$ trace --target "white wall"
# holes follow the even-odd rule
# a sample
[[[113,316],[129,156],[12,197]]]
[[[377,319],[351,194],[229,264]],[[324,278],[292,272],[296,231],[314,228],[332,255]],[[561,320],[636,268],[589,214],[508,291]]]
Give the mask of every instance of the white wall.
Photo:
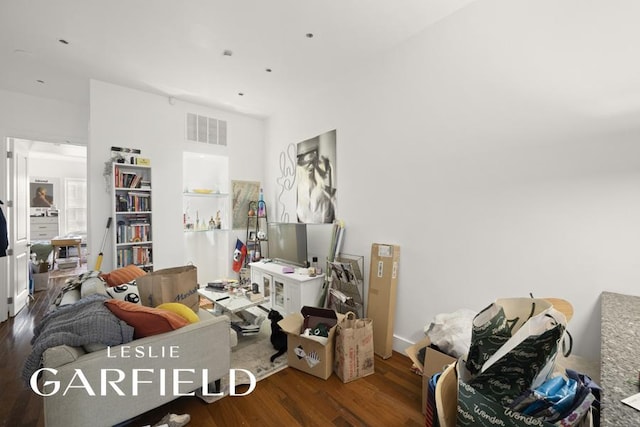
[[[367,274],[372,242],[400,244],[401,248],[398,297],[394,333],[396,350],[403,351],[408,343],[417,341],[436,314],[463,308],[479,310],[500,297],[550,296],[568,299],[576,311],[569,329],[575,339],[574,353],[593,359],[599,357],[600,337],[599,294],[605,290],[637,295],[640,278],[640,196],[640,127],[621,127],[616,116],[596,117],[513,88],[511,79],[536,79],[537,69],[523,70],[516,64],[532,50],[518,50],[519,42],[510,28],[507,53],[492,50],[497,40],[485,38],[485,32],[500,33],[490,8],[483,13],[472,7],[437,25],[349,75],[314,99],[305,98],[268,120],[265,192],[272,207],[280,188],[280,158],[290,145],[337,128],[337,216],[346,222],[345,253],[364,255]],[[292,189],[283,195],[290,218],[295,218],[295,194]],[[492,76],[482,66],[489,59],[505,72]],[[513,24],[509,18],[496,13],[503,22]],[[510,68],[521,74],[509,75]]]
[[[80,105],[8,91],[0,90],[0,134],[3,139],[7,136],[54,142],[70,142],[83,145],[87,143],[88,137],[88,111],[87,106]]]
[[[229,179],[261,181],[263,173],[264,122],[260,120],[179,101],[171,105],[167,98],[98,81],[90,81],[90,142],[88,152],[89,176],[89,214],[90,246],[92,253],[98,253],[107,218],[112,214],[111,197],[103,177],[104,164],[110,159],[110,146],[141,148],[143,156],[151,159],[153,196],[154,269],[183,265],[182,197],[183,151],[202,151],[211,154],[229,154]],[[227,121],[228,139],[228,150],[185,142],[185,122],[187,111]],[[109,271],[113,266],[113,252],[112,241],[106,246],[102,270]],[[244,236],[244,230],[239,230],[237,235]],[[230,239],[236,239],[231,232]],[[232,255],[229,251],[229,262]]]

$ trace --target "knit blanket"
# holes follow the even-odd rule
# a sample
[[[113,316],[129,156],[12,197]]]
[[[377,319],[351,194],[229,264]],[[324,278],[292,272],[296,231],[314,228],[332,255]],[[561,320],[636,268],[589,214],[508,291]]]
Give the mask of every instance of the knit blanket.
[[[100,343],[110,346],[129,342],[133,340],[134,328],[118,318],[103,304],[108,297],[101,294],[94,294],[78,300],[75,304],[61,307],[57,310],[48,313],[34,329],[34,336],[31,341],[32,347],[32,352],[27,358],[23,367],[22,378],[28,385],[32,375],[42,366],[42,354],[49,348],[62,345],[66,345],[76,347],[91,344]]]

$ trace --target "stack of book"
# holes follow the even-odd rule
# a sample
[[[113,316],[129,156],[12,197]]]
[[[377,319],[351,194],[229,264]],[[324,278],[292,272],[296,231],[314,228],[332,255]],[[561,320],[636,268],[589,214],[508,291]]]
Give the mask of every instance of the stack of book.
[[[260,325],[247,324],[244,322],[240,322],[236,323],[232,323],[232,326],[240,336],[250,336],[259,334],[260,330]]]
[[[232,326],[240,336],[247,336],[256,335],[260,332],[261,324],[265,320],[265,316],[263,315],[258,316],[246,310],[239,312],[234,314],[232,321]]]

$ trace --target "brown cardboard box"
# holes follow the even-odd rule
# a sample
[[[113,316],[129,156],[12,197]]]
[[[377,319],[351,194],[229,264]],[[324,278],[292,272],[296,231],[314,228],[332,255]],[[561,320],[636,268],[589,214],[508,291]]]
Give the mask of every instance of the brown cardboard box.
[[[407,348],[404,352],[409,356],[416,366],[422,370],[422,413],[426,414],[426,406],[428,387],[428,383],[432,375],[439,372],[443,372],[446,366],[456,361],[455,358],[429,347],[430,341],[428,337],[425,337],[424,339]],[[426,347],[424,362],[424,364],[421,364],[417,355],[420,350]]]
[[[394,323],[396,303],[396,295],[398,280],[398,267],[400,251],[400,246],[374,243],[372,246],[368,296],[367,313],[366,317],[373,319],[374,353],[385,359],[391,357],[392,353]]]
[[[333,372],[335,331],[337,323],[345,316],[332,310],[309,307],[303,307],[300,313],[292,313],[277,323],[287,334],[287,354],[288,366],[292,367],[327,380]],[[330,329],[328,338],[324,339],[320,337],[301,335],[305,328],[305,320],[311,329],[320,322],[333,325]]]
[[[425,356],[425,364],[423,369],[422,398],[422,412],[426,413],[426,405],[428,389],[428,382],[434,374],[444,371],[447,366],[455,362],[457,359],[430,347],[427,346]]]

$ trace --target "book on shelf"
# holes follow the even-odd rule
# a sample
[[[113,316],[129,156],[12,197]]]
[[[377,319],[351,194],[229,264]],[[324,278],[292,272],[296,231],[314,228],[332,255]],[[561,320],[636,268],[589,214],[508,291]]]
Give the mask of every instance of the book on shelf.
[[[145,212],[151,210],[151,199],[149,194],[145,193],[127,192],[127,195],[121,194],[116,194],[116,212]]]
[[[140,175],[136,174],[131,182],[130,186],[128,187],[133,188],[138,188],[140,184],[142,178]]]
[[[116,188],[141,188],[145,182],[148,188],[150,188],[150,183],[148,180],[144,180],[144,177],[140,174],[135,172],[127,171],[123,171],[118,165],[114,169],[114,183]]]

